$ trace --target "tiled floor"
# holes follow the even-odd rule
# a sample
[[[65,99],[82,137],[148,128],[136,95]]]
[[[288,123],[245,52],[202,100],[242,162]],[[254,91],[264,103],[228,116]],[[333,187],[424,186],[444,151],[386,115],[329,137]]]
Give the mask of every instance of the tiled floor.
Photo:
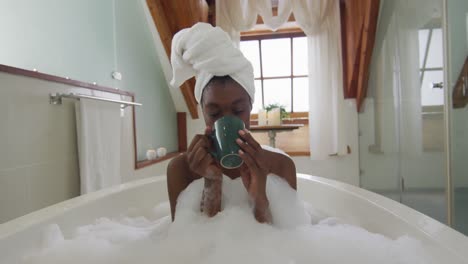
[[[461,232],[468,236],[468,188],[459,188],[455,190],[454,195],[454,228]]]

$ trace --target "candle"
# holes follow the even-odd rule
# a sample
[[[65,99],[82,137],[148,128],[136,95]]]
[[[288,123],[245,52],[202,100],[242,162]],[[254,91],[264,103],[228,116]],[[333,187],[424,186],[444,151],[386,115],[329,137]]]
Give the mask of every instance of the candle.
[[[266,126],[267,124],[267,114],[266,110],[261,109],[260,111],[259,109],[258,116],[258,125],[261,126]]]
[[[268,121],[268,125],[273,126],[278,126],[281,124],[281,120],[280,113],[281,115],[280,108],[274,108],[268,112],[268,118],[267,116]]]

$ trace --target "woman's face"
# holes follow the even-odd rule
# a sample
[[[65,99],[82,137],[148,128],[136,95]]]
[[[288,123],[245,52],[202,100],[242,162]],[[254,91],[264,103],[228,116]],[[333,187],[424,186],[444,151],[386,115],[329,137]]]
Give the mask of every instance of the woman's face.
[[[205,122],[207,126],[213,127],[215,121],[220,118],[226,115],[232,115],[242,119],[245,124],[246,128],[249,128],[250,122],[250,114],[252,107],[250,97],[243,87],[231,78],[221,80],[215,79],[209,82],[206,88],[204,89],[201,104]]]

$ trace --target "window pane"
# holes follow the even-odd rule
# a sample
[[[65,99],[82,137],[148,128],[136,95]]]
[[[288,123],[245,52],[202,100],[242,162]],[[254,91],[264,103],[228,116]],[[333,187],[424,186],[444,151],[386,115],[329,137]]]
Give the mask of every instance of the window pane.
[[[253,40],[251,41],[241,41],[240,44],[240,49],[241,51],[244,55],[252,64],[254,71],[254,77],[256,78],[260,77],[260,67],[259,46],[259,41],[257,40]]]
[[[425,53],[426,51],[427,43],[429,31],[428,29],[423,29],[418,31],[419,35],[419,52],[420,68],[424,67],[423,66]]]
[[[264,80],[264,95],[265,105],[271,104],[275,104],[279,103],[281,105],[285,106],[286,111],[291,112],[291,78],[285,78],[283,79]]]
[[[283,76],[291,76],[291,60],[290,41],[289,37],[284,39],[277,39],[263,40],[261,41],[262,49],[262,59],[263,75],[264,77]]]
[[[262,96],[261,81],[259,80],[255,80],[255,87],[256,91],[255,92],[255,96],[254,103],[252,107],[252,112],[250,113],[258,113],[259,108],[260,109],[263,109],[262,100]]]
[[[425,71],[421,89],[421,103],[423,106],[434,105],[444,105],[444,100],[443,89],[432,88],[432,83],[438,83],[443,82],[443,71],[442,70],[438,71]]]
[[[293,106],[294,112],[308,112],[309,110],[309,95],[308,78],[294,78],[293,81],[293,88],[294,86],[293,93]]]
[[[428,55],[426,68],[443,67],[443,47],[442,34],[442,30],[440,29],[433,29],[431,41]]]
[[[301,37],[297,38],[293,38],[293,69],[294,75],[308,75],[308,49],[307,38],[305,37]]]

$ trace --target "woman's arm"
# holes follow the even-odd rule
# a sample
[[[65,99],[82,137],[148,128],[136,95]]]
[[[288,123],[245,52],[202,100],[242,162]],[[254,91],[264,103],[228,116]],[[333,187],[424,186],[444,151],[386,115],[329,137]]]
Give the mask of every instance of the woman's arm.
[[[177,199],[179,195],[194,179],[190,177],[190,171],[185,161],[186,157],[184,157],[185,153],[181,155],[176,157],[169,162],[167,169],[167,186],[170,205],[172,222],[175,218],[175,214]]]
[[[167,171],[167,184],[170,203],[172,220],[176,219],[175,218],[176,203],[179,195],[192,181],[203,177],[205,182],[200,210],[211,217],[217,214],[221,208],[221,201],[222,173],[211,155],[208,151],[210,147],[210,142],[206,135],[196,135],[188,148],[187,152],[173,159],[168,166]],[[212,130],[207,126],[205,134]]]
[[[269,173],[273,173],[285,179],[292,188],[296,189],[296,173],[295,166],[291,159],[284,155],[264,150],[248,131],[239,131],[239,134],[242,140],[238,139],[237,142],[242,149],[239,153],[245,164],[241,168],[241,174],[242,180],[254,204],[254,214],[258,222],[272,222],[272,218],[267,195],[266,194],[266,186],[267,176]]]

